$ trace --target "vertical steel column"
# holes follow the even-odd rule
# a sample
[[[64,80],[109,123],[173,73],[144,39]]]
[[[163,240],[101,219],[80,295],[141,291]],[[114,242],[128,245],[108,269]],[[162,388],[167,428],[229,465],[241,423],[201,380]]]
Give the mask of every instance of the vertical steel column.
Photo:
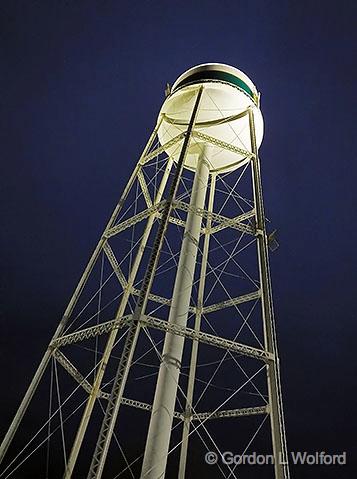
[[[79,452],[93,409],[105,372],[110,356],[113,347],[119,330],[112,330],[109,336],[99,365],[97,374],[82,417],[71,451],[64,477],[67,478],[71,477]],[[129,276],[127,285],[122,298],[116,315],[116,319],[122,317],[125,311],[126,305],[131,293],[141,261],[155,218],[155,214],[152,214],[148,220]],[[170,158],[159,186],[155,200],[155,204],[160,202],[174,161]]]
[[[184,338],[171,333],[167,333],[165,339],[151,416],[143,462],[141,477],[147,479],[154,479],[163,478],[165,474],[174,410],[184,344]],[[202,217],[196,213],[195,208],[204,208],[209,172],[209,166],[202,152],[199,156],[190,202],[190,209],[187,216],[185,229],[174,287],[169,316],[169,323],[181,326],[186,326],[195,270],[202,221]]]
[[[189,435],[192,411],[192,406],[197,362],[199,342],[197,341],[193,341],[191,355],[187,390],[185,412],[185,417],[183,422],[182,441],[180,454],[180,458],[178,479],[185,479],[185,474],[186,466]],[[197,310],[194,329],[199,332],[201,324],[202,313],[207,265],[210,239],[211,218],[209,216],[206,223],[206,231],[204,239],[200,277],[198,295]],[[216,173],[211,173],[211,179],[210,192],[207,211],[212,213],[213,209],[216,180]]]
[[[25,394],[10,426],[0,446],[0,465],[9,447],[36,390],[47,367],[49,361],[52,355],[52,350],[49,345],[37,369]],[[107,238],[102,235],[83,273],[69,302],[61,320],[50,342],[50,344],[62,334],[66,326],[76,304],[86,282],[89,276]],[[125,188],[106,226],[105,231],[113,226],[128,194],[137,176],[138,171],[141,167],[140,162],[145,157],[152,145],[162,121],[162,117],[157,124],[145,147],[141,156],[132,174],[129,179]]]
[[[140,293],[129,329],[126,338],[122,354],[119,363],[110,397],[107,406],[88,475],[88,479],[100,479],[102,475],[114,428],[129,371],[134,353],[140,330],[140,318],[145,312],[147,303],[168,225],[171,212],[181,176],[197,115],[202,94],[203,87],[199,87],[197,96],[180,155],[178,160],[176,172],[172,181],[166,203],[161,215],[161,221],[154,242],[151,255],[146,269]]]
[[[249,108],[249,122],[251,146],[253,155],[252,162],[252,175],[255,210],[255,216],[257,232],[257,243],[259,270],[262,295],[262,309],[265,349],[274,354],[275,359],[267,365],[267,377],[270,411],[273,450],[275,462],[274,466],[276,479],[289,479],[290,475],[289,472],[287,450],[282,406],[279,363],[272,298],[271,283],[269,267],[268,249],[262,188],[260,169],[260,165],[257,148],[255,131],[254,116],[253,110]]]

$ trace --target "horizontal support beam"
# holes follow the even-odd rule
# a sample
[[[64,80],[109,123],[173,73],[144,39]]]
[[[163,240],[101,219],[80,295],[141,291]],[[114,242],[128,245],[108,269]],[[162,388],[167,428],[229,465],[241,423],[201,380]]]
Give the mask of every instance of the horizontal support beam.
[[[193,421],[198,420],[202,421],[203,420],[212,419],[227,418],[247,416],[264,414],[268,414],[269,410],[268,406],[261,406],[259,407],[252,407],[237,409],[227,410],[223,410],[215,412],[206,412],[196,413],[191,415],[191,420]]]
[[[264,360],[265,361],[274,360],[273,354],[267,351],[263,350],[239,343],[223,338],[189,328],[185,328],[151,316],[143,316],[140,321],[145,326],[147,326],[194,340],[217,347],[239,353],[246,356]],[[98,336],[109,332],[116,328],[119,329],[129,324],[133,315],[127,315],[120,319],[113,320],[60,337],[51,343],[51,348],[56,348],[62,346],[71,344]]]
[[[171,300],[167,298],[165,298],[161,296],[150,293],[149,296],[149,298],[151,301],[166,305],[170,305],[171,304]],[[134,288],[132,288],[131,293],[136,296],[139,296],[140,294],[140,289]]]
[[[189,328],[176,325],[164,320],[149,316],[143,316],[140,320],[143,326],[147,326],[184,337],[193,340],[199,341],[212,346],[239,353],[243,355],[268,362],[274,360],[274,355],[270,352],[239,343],[223,338]]]
[[[100,335],[108,333],[115,329],[120,329],[125,326],[128,325],[132,318],[132,315],[130,314],[117,319],[112,320],[90,327],[62,336],[53,341],[50,345],[51,348],[59,348],[57,347],[68,345],[85,340],[93,338]]]
[[[50,347],[54,349],[62,346],[66,346],[72,344],[86,340],[108,333],[115,329],[120,329],[128,325],[132,318],[131,314],[120,318],[101,323],[97,325],[90,327],[59,337],[51,343]],[[161,304],[170,305],[172,300],[150,293],[149,300]],[[133,288],[131,293],[137,296],[141,293],[139,289]],[[196,308],[190,305],[189,312],[196,313]]]
[[[192,134],[194,138],[197,138],[204,141],[226,150],[243,156],[246,158],[251,158],[255,155],[251,152],[243,149],[213,137],[198,131],[194,131]]]
[[[199,208],[195,208],[186,203],[181,201],[176,201],[173,206],[176,208],[186,212],[192,211],[198,215],[219,224],[210,228],[210,233],[214,233],[226,228],[232,228],[248,234],[255,235],[257,231],[253,227],[241,222],[255,215],[254,210],[253,210],[233,218],[228,218],[217,213],[212,212]],[[160,211],[164,206],[165,200],[144,210],[113,227],[105,231],[104,236],[105,238],[109,238],[131,227],[154,214],[158,217],[161,216]],[[186,223],[185,221],[171,216],[169,219],[170,222],[184,227]],[[206,232],[205,228],[202,232]]]
[[[216,346],[234,350],[243,354],[270,359],[272,359],[268,352],[245,345],[233,342],[227,339],[221,338],[188,328],[178,329],[173,332],[172,328],[177,328],[166,321],[155,318],[149,316],[145,316],[144,322],[148,322],[150,326],[177,334],[214,345]],[[112,320],[65,335],[58,338],[50,344],[52,348],[68,345],[93,338],[100,335],[106,334],[115,329],[120,329],[130,323],[132,315],[127,315],[121,318]],[[260,298],[260,290],[254,292],[204,307],[201,313],[206,314],[256,299]],[[169,306],[172,300],[150,293],[149,298],[151,301]],[[140,289],[132,288],[131,294],[138,296],[140,293]],[[190,305],[189,312],[196,313],[196,308]]]
[[[171,299],[165,298],[161,296],[150,293],[148,297],[148,299],[154,302],[168,306],[171,305]],[[131,294],[138,296],[140,295],[140,289],[134,288],[131,290]],[[194,313],[196,313],[196,307],[190,306],[189,307],[189,312]]]
[[[121,403],[122,404],[140,409],[148,411],[152,411],[152,405],[147,403],[145,403],[138,401],[132,399],[122,398]],[[182,413],[181,413],[174,411],[173,416],[178,419],[183,419],[183,417]]]
[[[228,218],[213,212],[210,212],[204,209],[191,206],[187,203],[180,201],[175,201],[173,207],[188,212],[190,211],[202,217],[211,221],[230,228],[235,229],[248,234],[255,235],[255,228],[248,225],[242,223],[234,218]]]
[[[140,212],[115,226],[110,228],[104,232],[104,237],[109,238],[130,227],[131,227],[152,215],[158,213],[165,205],[166,201],[164,200],[157,204],[153,205],[149,208]]]
[[[181,227],[185,228],[186,226],[186,222],[184,220],[170,216],[169,218],[169,222],[173,224],[175,224]],[[161,214],[158,214],[158,217],[161,217]]]
[[[213,312],[220,310],[240,304],[258,299],[261,297],[261,291],[257,289],[257,291],[226,300],[221,302],[206,306],[202,308],[202,313],[205,314]]]
[[[167,142],[162,146],[152,151],[143,158],[140,162],[141,165],[143,165],[150,161],[150,160],[155,158],[159,155],[167,152],[167,150],[173,146],[186,136],[186,132],[184,132],[176,136]]]
[[[213,119],[213,120],[198,121],[195,125],[196,128],[203,128],[212,126],[216,125],[220,125],[234,121],[242,118],[248,115],[248,109],[237,114],[231,115],[227,117]],[[161,114],[166,122],[178,126],[183,126],[187,127],[188,125],[187,121],[183,120],[179,120],[176,118],[172,118],[165,114]]]

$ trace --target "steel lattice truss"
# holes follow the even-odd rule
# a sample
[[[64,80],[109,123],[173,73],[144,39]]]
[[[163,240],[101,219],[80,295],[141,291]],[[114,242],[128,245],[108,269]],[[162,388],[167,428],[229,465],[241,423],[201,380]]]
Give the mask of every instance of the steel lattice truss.
[[[90,478],[100,477],[103,470],[107,471],[105,477],[139,477],[143,448],[165,333],[180,335],[185,343],[169,458],[183,478],[188,447],[187,472],[192,465],[190,450],[201,451],[201,463],[207,450],[220,454],[227,449],[239,454],[252,450],[253,439],[261,449],[279,435],[282,444],[279,448],[285,453],[284,427],[280,415],[281,397],[270,292],[269,266],[266,254],[267,236],[262,214],[261,186],[254,173],[260,167],[256,153],[248,144],[238,148],[193,129],[170,140],[169,145],[159,145],[155,130],[142,154],[85,270],[35,377],[28,397],[24,399],[26,407],[35,391],[33,402],[40,400],[46,413],[27,444],[16,444],[4,465],[0,478],[15,477],[31,463],[41,464],[42,471],[58,469],[58,477],[70,477],[74,468]],[[165,152],[168,146],[181,148],[182,140],[189,137],[192,142],[203,140],[239,155],[239,166],[233,173],[215,172],[211,174],[205,208],[192,211],[203,218],[187,327],[177,327],[167,321],[176,269],[188,212],[193,173],[186,169],[179,173],[177,164]],[[216,477],[238,477],[240,466],[216,464]],[[136,443],[126,448],[129,424],[138,427]],[[22,418],[20,414],[7,435],[10,442]],[[167,225],[159,248],[156,240],[165,221]],[[176,195],[170,199],[170,185],[177,179]],[[85,451],[90,449],[91,464],[86,463]],[[148,268],[155,268],[151,280],[147,280]],[[146,303],[138,313],[147,289]],[[156,252],[156,262],[150,264]],[[247,111],[247,124],[251,117]]]

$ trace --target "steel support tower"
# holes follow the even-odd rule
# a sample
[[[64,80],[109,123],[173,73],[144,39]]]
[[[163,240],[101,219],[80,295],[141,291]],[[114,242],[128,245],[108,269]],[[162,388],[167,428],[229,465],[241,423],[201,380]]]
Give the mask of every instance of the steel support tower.
[[[217,454],[215,476],[245,477],[238,464],[225,464],[221,460],[223,450],[245,453],[259,436],[263,435],[258,447],[271,452],[275,460],[270,475],[276,479],[289,479],[279,366],[268,256],[269,242],[266,226],[258,149],[264,132],[257,90],[249,78],[236,68],[220,64],[205,64],[191,69],[181,75],[167,94],[155,128],[91,257],[1,445],[0,456],[3,466],[0,477],[12,477],[34,457],[39,465],[39,453],[44,450],[46,475],[55,478],[50,465],[63,456],[62,470],[58,474],[65,479],[86,475],[88,479],[107,477],[136,477],[154,479],[168,477],[168,466],[178,478],[191,477],[189,458],[194,443]],[[43,399],[43,382],[49,390],[44,422],[25,445],[11,443],[37,396]],[[146,419],[131,419],[134,429],[141,429],[139,454],[133,461],[124,450],[130,434],[120,426],[125,423],[124,412],[133,409],[145,411]],[[243,417],[253,421],[253,430],[241,422]],[[219,423],[217,436],[207,428]],[[242,439],[242,450],[236,450],[237,438]],[[116,475],[106,475],[108,466]],[[231,442],[225,442],[228,430]],[[139,369],[148,373],[137,376]],[[112,451],[116,444],[120,454]]]

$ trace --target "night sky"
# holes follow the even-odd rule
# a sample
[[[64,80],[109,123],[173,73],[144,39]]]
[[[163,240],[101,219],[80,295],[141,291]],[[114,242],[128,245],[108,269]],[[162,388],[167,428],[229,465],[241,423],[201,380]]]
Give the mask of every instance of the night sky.
[[[271,255],[274,302],[276,311],[288,445],[289,450],[347,452],[347,465],[337,469],[309,467],[296,470],[295,477],[353,478],[357,472],[356,405],[356,251],[357,232],[355,216],[357,136],[355,130],[356,90],[356,3],[351,1],[287,1],[153,2],[105,1],[4,1],[0,2],[1,115],[0,140],[2,172],[1,297],[1,363],[2,367],[1,432],[6,430],[83,269],[151,131],[164,98],[165,85],[193,65],[206,62],[222,62],[238,67],[252,78],[262,95],[261,106],[265,121],[265,136],[260,151],[266,212],[278,234],[280,248]]]

